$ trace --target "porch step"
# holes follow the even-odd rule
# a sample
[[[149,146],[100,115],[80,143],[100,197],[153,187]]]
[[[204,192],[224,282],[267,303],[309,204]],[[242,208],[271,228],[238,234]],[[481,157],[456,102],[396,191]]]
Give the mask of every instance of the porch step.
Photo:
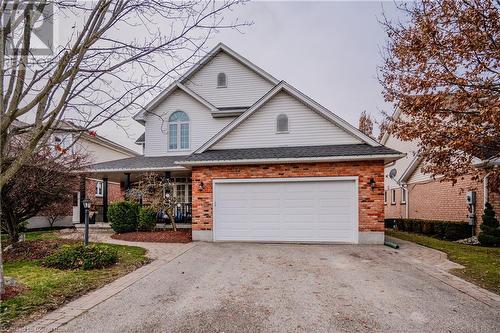
[[[108,231],[112,230],[110,225],[111,224],[102,222],[98,222],[94,224],[89,224],[89,228],[95,231]],[[180,229],[189,229],[191,228],[191,224],[187,223],[177,223],[176,226]],[[170,224],[168,225],[161,223],[163,224],[156,224],[156,229],[170,229],[172,228]],[[74,224],[75,229],[84,229],[85,225],[81,223]]]

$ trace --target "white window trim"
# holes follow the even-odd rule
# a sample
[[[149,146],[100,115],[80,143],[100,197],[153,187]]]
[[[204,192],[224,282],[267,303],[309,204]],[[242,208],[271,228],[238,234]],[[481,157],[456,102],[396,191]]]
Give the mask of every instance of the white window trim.
[[[96,183],[95,193],[95,197],[103,197],[104,183],[102,180],[97,180]],[[98,190],[98,184],[101,184],[101,192],[99,195]]]
[[[172,114],[179,111],[184,113],[188,116],[189,120],[187,121],[178,121],[172,122],[168,121],[167,124],[168,131],[167,132],[167,151],[171,152],[184,151],[190,151],[191,147],[191,132],[190,119],[189,115],[185,112],[181,110],[176,110],[169,115],[168,119],[170,118]],[[188,148],[180,148],[181,144],[181,125],[183,124],[188,124]],[[174,149],[170,148],[170,126],[171,124],[175,124],[177,128],[176,143],[176,147],[178,147]]]
[[[391,204],[394,205],[396,204],[396,189],[391,189],[390,192],[391,190],[390,194],[391,192]]]
[[[290,131],[290,121],[289,116],[283,113],[281,114],[280,114],[276,117],[276,121],[275,132],[277,134],[288,134]],[[279,131],[278,128],[278,118],[283,115],[286,116],[287,120],[287,131]]]
[[[408,195],[407,189],[406,189],[403,187],[401,187],[401,199],[400,203],[402,204],[406,204],[407,200],[407,193]],[[403,193],[405,194],[403,197]]]
[[[227,88],[228,84],[228,77],[226,73],[224,72],[219,72],[217,75],[217,88]],[[223,85],[219,85],[219,75],[222,74],[225,76],[225,84]]]

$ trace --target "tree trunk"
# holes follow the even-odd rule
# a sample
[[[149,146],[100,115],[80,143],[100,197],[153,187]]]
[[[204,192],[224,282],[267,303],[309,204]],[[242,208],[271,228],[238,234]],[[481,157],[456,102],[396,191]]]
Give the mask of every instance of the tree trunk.
[[[175,231],[177,231],[175,220],[173,212],[173,210],[169,209],[166,210],[166,211],[172,226],[172,230]]]

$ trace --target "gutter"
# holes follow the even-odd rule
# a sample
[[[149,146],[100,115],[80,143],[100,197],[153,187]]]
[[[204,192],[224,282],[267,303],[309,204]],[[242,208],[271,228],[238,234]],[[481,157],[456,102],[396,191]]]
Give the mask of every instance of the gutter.
[[[405,154],[387,154],[385,155],[366,155],[344,156],[316,157],[290,158],[278,158],[256,159],[223,160],[213,160],[191,161],[176,161],[175,164],[180,165],[194,166],[199,165],[232,165],[255,164],[269,164],[292,163],[298,163],[305,162],[303,163],[320,162],[338,162],[351,161],[374,160],[398,159],[407,155]]]
[[[96,173],[117,172],[134,172],[155,171],[169,171],[186,170],[186,168],[179,165],[179,166],[166,167],[162,167],[140,168],[129,168],[97,169],[88,169],[81,171],[76,172],[78,173]]]

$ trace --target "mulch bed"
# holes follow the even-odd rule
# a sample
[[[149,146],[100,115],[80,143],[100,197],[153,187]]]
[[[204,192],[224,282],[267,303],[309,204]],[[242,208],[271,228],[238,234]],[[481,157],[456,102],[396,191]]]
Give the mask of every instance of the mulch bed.
[[[192,241],[191,234],[191,229],[184,229],[186,230],[170,231],[172,230],[164,231],[158,231],[134,232],[118,234],[113,234],[111,237],[115,239],[127,241],[146,242],[173,243],[188,243]]]
[[[12,247],[8,249],[3,252],[3,258],[6,262],[10,261],[29,260],[35,260],[42,259],[56,252],[62,245],[67,244],[72,244],[76,242],[72,240],[59,239],[54,240],[34,240],[19,242]]]
[[[2,300],[6,301],[5,300],[15,297],[20,294],[29,289],[25,286],[18,284],[17,285],[13,285],[5,286],[5,291],[3,295],[2,296]]]

